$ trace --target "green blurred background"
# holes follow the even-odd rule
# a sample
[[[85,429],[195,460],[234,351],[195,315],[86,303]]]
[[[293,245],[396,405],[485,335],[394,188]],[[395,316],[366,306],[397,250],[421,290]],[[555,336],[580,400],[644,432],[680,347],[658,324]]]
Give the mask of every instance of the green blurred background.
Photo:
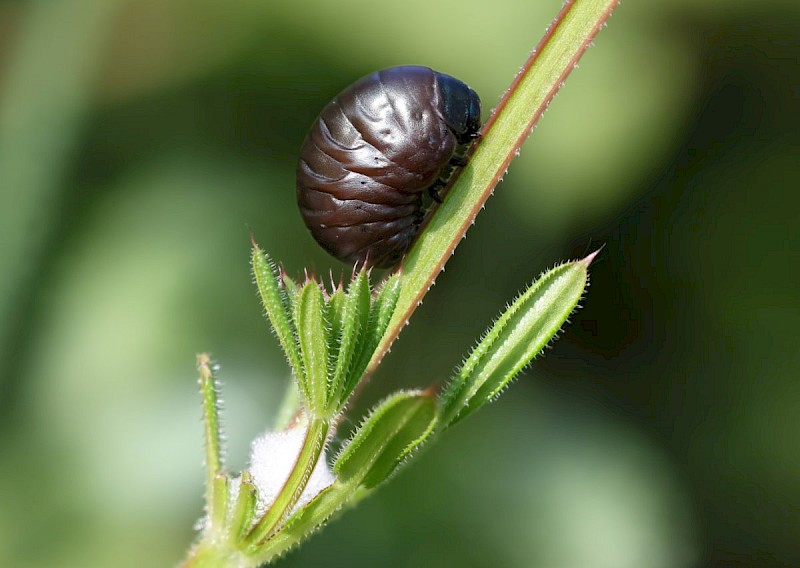
[[[356,415],[392,389],[443,380],[506,301],[546,267],[604,243],[586,300],[558,342],[500,400],[452,431],[382,490],[279,562],[279,566],[591,567],[800,566],[800,301],[800,229],[800,4],[794,0],[654,0],[623,3],[550,109],[354,411]],[[288,371],[262,317],[248,270],[248,223],[261,243],[293,273],[308,265],[322,272],[347,270],[316,247],[295,210],[293,174],[298,146],[318,111],[339,89],[374,69],[405,63],[425,64],[463,79],[481,94],[488,114],[560,6],[562,0],[403,2],[226,0],[0,0],[0,390],[0,567],[171,567],[183,556],[202,508],[201,427],[193,355],[209,349],[222,365],[230,464],[245,467],[249,441],[272,422]]]

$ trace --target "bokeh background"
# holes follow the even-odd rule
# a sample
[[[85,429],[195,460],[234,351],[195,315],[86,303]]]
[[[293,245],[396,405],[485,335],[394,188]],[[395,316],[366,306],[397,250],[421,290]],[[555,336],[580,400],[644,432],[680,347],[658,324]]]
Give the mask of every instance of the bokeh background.
[[[444,380],[505,301],[546,267],[604,243],[586,300],[558,342],[501,399],[455,429],[373,497],[340,518],[277,566],[593,567],[800,566],[800,229],[800,4],[794,0],[652,0],[623,3],[551,107],[354,411],[356,415],[391,390]],[[201,427],[193,355],[208,349],[222,365],[230,466],[245,467],[250,439],[270,425],[289,376],[260,311],[248,269],[248,229],[289,270],[348,271],[317,248],[295,211],[293,174],[298,146],[318,111],[340,89],[373,69],[406,63],[424,64],[466,80],[492,108],[562,3],[516,0],[422,2],[211,0],[2,0],[0,9],[0,567],[172,566],[183,556],[202,508]]]

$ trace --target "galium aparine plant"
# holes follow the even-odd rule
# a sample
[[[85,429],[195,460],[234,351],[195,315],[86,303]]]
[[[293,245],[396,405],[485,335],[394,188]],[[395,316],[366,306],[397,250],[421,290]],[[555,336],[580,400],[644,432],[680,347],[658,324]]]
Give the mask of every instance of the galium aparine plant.
[[[543,112],[609,16],[619,0],[568,0],[484,127],[464,169],[446,190],[446,198],[429,219],[403,260],[402,267],[373,287],[367,269],[356,270],[347,286],[326,287],[312,277],[298,282],[288,277],[254,241],[251,264],[263,308],[290,367],[292,380],[279,427],[254,441],[249,468],[239,474],[227,471],[222,456],[219,409],[219,388],[214,364],[206,353],[197,357],[204,421],[206,476],[206,511],[198,526],[198,536],[182,567],[247,568],[266,564],[300,543],[344,508],[366,497],[444,431],[496,398],[557,334],[583,296],[588,282],[588,269],[597,252],[546,271],[509,304],[442,388],[440,382],[391,394],[368,413],[336,456],[329,452],[330,442],[348,410],[348,403],[364,377],[373,373],[469,228]]]

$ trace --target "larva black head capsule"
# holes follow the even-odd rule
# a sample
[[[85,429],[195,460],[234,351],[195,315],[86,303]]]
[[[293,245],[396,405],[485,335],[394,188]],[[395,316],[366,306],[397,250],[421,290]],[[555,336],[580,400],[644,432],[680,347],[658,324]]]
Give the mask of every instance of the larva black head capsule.
[[[481,104],[477,93],[460,80],[445,74],[434,72],[441,95],[442,114],[448,126],[453,132],[460,144],[464,144],[475,138],[481,126],[480,118]]]
[[[472,140],[480,127],[480,102],[476,93],[457,79],[420,66],[401,66],[375,72],[350,85],[325,107],[311,128],[301,148],[297,171],[297,199],[304,222],[322,247],[342,261],[385,267],[393,266],[400,261],[418,233],[424,215],[422,194],[437,182],[443,168],[448,165],[458,145]]]

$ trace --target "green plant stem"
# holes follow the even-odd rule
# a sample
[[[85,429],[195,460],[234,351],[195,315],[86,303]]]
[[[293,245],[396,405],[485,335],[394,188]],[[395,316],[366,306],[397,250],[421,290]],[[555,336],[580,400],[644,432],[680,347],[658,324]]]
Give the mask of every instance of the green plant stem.
[[[286,482],[273,503],[265,514],[253,528],[245,539],[245,545],[257,550],[259,543],[270,536],[298,501],[319,458],[322,453],[331,424],[327,420],[311,419],[299,455]]]
[[[346,505],[353,506],[373,491],[369,489],[359,488],[358,483],[342,483],[337,481],[315,498],[315,506],[303,512],[303,523],[294,523],[290,520],[288,526],[280,531],[261,548],[258,553],[252,557],[256,565],[262,565],[277,557],[298,544],[308,536],[307,526],[320,526]]]
[[[367,369],[367,374],[373,373],[425,295],[486,202],[534,126],[592,41],[611,15],[619,0],[569,0],[565,4],[483,128],[481,141],[476,144],[467,164],[449,190],[444,201],[408,253],[401,268],[401,292],[393,317]]]
[[[216,381],[213,374],[212,363],[208,354],[202,353],[197,356],[197,364],[200,388],[203,404],[204,432],[206,457],[206,500],[209,519],[218,518],[220,512],[214,510],[216,506],[224,506],[215,491],[218,486],[215,480],[222,470],[221,443],[219,416],[218,412],[219,402]]]

